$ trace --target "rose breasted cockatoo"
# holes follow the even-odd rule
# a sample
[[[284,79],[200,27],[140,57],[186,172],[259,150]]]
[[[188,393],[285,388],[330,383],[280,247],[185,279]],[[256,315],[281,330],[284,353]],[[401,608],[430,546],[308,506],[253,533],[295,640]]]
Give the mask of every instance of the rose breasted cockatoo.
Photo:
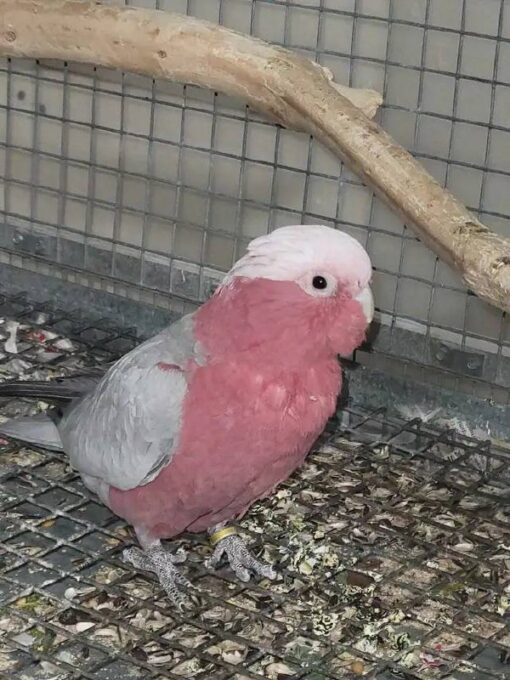
[[[175,566],[183,558],[164,549],[160,539],[175,537],[184,531],[208,532],[215,546],[210,565],[215,567],[224,555],[240,580],[249,580],[251,572],[270,578],[276,576],[271,566],[255,559],[227,521],[241,518],[253,503],[267,495],[299,466],[335,409],[342,375],[337,356],[349,354],[362,342],[373,315],[370,260],[364,248],[348,234],[323,226],[288,226],[254,240],[212,296],[204,305],[129,352],[104,372],[35,383],[22,381],[0,385],[0,396],[30,396],[56,403],[56,408],[34,417],[15,419],[0,425],[2,434],[43,447],[65,451],[84,483],[115,513],[133,525],[142,550],[131,548],[123,554],[134,566],[153,571],[174,603],[183,604],[186,581]]]

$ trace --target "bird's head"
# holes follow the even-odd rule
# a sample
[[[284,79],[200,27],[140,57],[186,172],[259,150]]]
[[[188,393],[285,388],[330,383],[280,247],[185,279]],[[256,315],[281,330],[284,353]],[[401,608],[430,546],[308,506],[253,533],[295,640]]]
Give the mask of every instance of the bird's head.
[[[222,298],[222,291],[234,306],[237,296],[244,300],[245,322],[254,335],[291,332],[298,341],[313,336],[313,342],[322,344],[326,351],[344,355],[351,353],[363,340],[374,313],[374,305],[370,285],[372,269],[368,254],[358,241],[344,232],[321,225],[285,226],[252,241],[245,254],[226,276],[218,292]]]

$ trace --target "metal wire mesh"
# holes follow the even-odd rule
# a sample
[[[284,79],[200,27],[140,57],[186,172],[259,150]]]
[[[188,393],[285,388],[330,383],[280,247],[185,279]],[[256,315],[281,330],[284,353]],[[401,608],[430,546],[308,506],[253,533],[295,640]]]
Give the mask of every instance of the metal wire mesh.
[[[9,258],[19,253],[45,265],[49,273],[80,272],[97,281],[119,282],[193,303],[204,299],[251,238],[284,223],[319,222],[342,226],[367,245],[376,269],[374,285],[383,332],[373,346],[380,352],[480,378],[495,385],[510,386],[510,326],[507,318],[466,291],[458,277],[433,256],[349,171],[310,138],[277,128],[221,95],[98,69],[7,60],[1,65],[0,140],[3,173],[5,222],[0,244]],[[510,8],[504,0],[216,0],[141,0],[129,4],[190,13],[299,50],[331,69],[338,81],[381,90],[386,101],[380,117],[382,125],[425,164],[435,177],[464,200],[488,225],[507,235],[510,203],[506,186],[510,169],[508,110],[510,78]],[[449,345],[478,354],[460,362],[450,361]]]
[[[340,422],[333,422],[303,468],[267,500],[254,506],[243,524],[258,552],[278,565],[280,581],[242,584],[233,580],[227,568],[211,574],[203,566],[208,549],[203,537],[185,536],[177,542],[190,551],[185,573],[196,584],[195,609],[178,614],[150,575],[138,573],[120,559],[122,548],[133,540],[124,524],[90,496],[63,456],[0,442],[0,677],[36,680],[147,678],[253,678],[325,680],[358,677],[389,680],[446,677],[456,680],[502,678],[510,676],[510,513],[508,491],[509,449],[430,428],[421,422],[389,419],[384,411],[365,412],[349,409]],[[0,296],[1,340],[8,338],[8,319],[18,320],[17,353],[0,357],[0,372],[7,377],[20,373],[42,377],[109,360],[136,343],[134,332],[116,329],[107,321],[91,321],[45,305],[34,306],[23,296]],[[23,401],[2,401],[1,416],[29,412],[34,406]]]

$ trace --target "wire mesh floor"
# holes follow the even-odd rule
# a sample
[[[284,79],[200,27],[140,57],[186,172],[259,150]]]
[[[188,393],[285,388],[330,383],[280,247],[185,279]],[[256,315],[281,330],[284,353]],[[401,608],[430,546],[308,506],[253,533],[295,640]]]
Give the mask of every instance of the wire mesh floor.
[[[447,431],[439,432],[418,421],[394,420],[383,412],[363,413],[351,409],[341,425],[333,422],[303,468],[267,500],[254,506],[243,524],[259,554],[276,563],[282,576],[277,582],[237,583],[226,568],[211,574],[202,565],[209,549],[202,536],[184,537],[177,542],[190,552],[184,572],[196,585],[195,608],[180,615],[172,609],[155,580],[122,562],[121,551],[134,540],[128,527],[90,496],[62,456],[0,441],[0,677],[27,680],[163,678],[254,678],[320,680],[365,677],[387,680],[446,677],[457,680],[510,677],[510,534],[509,453],[504,446],[490,446]],[[3,380],[21,374],[37,376],[62,374],[82,366],[107,361],[133,347],[137,334],[112,328],[107,321],[92,324],[50,307],[34,307],[20,296],[0,299],[0,370]],[[0,405],[2,417],[31,411],[33,403],[5,399]]]

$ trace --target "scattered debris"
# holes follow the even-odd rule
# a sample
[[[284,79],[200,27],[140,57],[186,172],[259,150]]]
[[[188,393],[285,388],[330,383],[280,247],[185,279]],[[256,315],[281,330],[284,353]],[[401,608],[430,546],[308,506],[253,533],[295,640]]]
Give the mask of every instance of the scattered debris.
[[[18,354],[17,337],[18,329],[20,325],[18,322],[10,320],[6,324],[5,326],[8,333],[8,337],[4,344],[5,351],[11,354]]]
[[[61,339],[56,340],[53,344],[55,348],[68,352],[71,352],[75,350],[75,346],[69,339],[65,338],[61,338]]]

